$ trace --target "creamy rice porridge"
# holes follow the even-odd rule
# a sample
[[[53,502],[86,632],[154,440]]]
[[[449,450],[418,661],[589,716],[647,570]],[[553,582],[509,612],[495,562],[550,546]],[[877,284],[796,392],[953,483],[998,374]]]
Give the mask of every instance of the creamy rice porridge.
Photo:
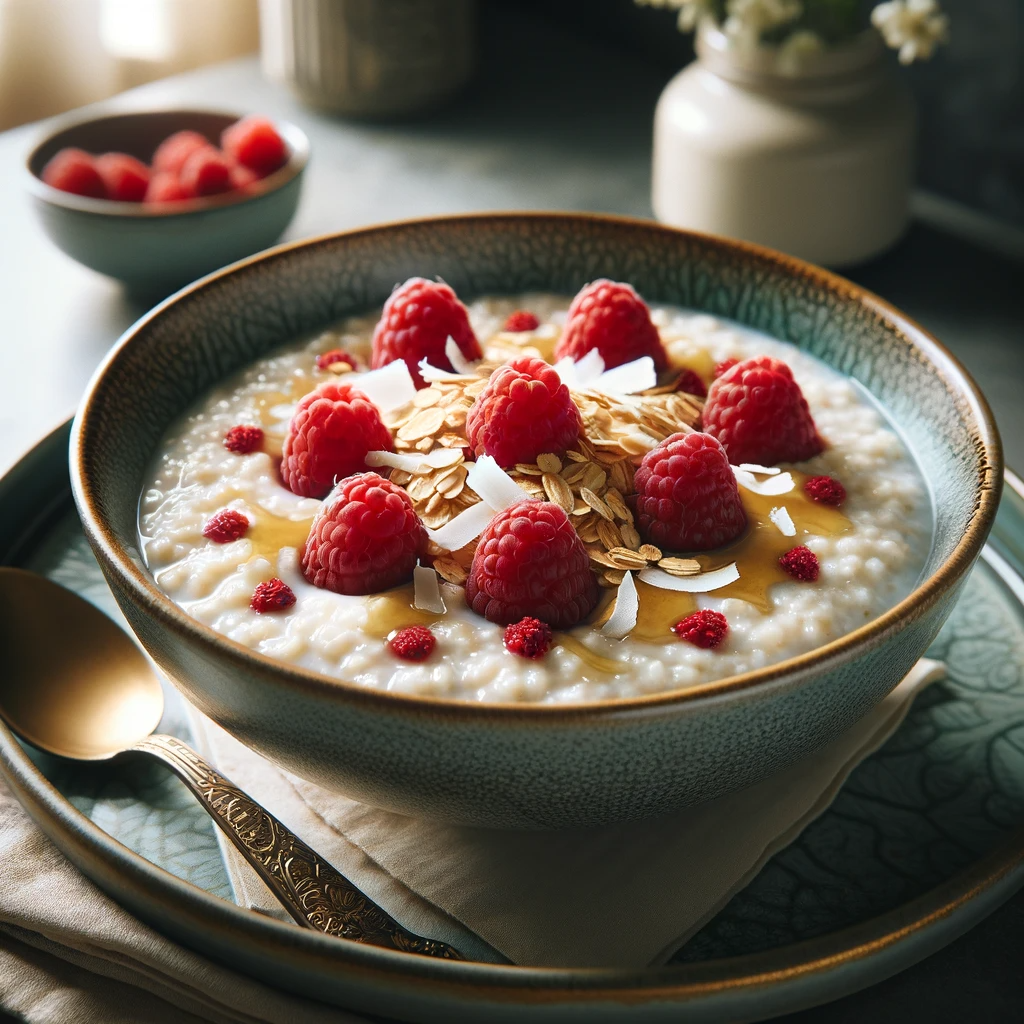
[[[312,586],[302,575],[301,552],[321,499],[294,494],[283,485],[278,463],[297,400],[329,378],[358,384],[367,367],[377,314],[347,320],[336,329],[298,342],[260,360],[210,393],[167,433],[140,502],[140,532],[145,559],[160,589],[198,621],[263,654],[360,685],[410,694],[475,701],[572,702],[653,694],[762,667],[827,643],[877,616],[912,591],[929,551],[932,513],[926,484],[894,429],[859,386],[795,348],[734,324],[674,308],[651,307],[669,363],[660,383],[689,367],[707,384],[716,366],[727,360],[766,355],[785,361],[803,392],[826,449],[807,461],[739,473],[740,491],[749,526],[736,542],[694,555],[643,544],[629,503],[634,471],[646,449],[697,420],[701,401],[667,389],[644,398],[598,390],[601,382],[567,381],[582,412],[585,437],[577,452],[546,454],[508,473],[533,498],[561,500],[588,551],[600,591],[599,604],[585,623],[554,634],[547,655],[533,660],[505,650],[503,625],[488,621],[468,606],[464,586],[476,540],[454,552],[432,544],[420,564],[433,563],[446,612],[431,611],[412,582],[381,595],[348,595]],[[391,480],[406,489],[426,526],[434,531],[479,501],[466,479],[464,412],[484,385],[465,367],[463,376],[441,378],[407,405],[384,413],[400,454],[436,453],[435,464],[392,468]],[[552,362],[570,299],[533,294],[472,302],[468,315],[488,366],[528,351]],[[669,627],[699,609],[715,610],[728,620],[725,642],[709,648],[679,639]],[[416,624],[427,625],[437,642],[429,657],[415,663],[397,658],[385,640],[393,630]],[[681,592],[643,581],[696,578],[735,563],[740,578],[706,592]],[[240,511],[251,524],[241,538],[218,544],[204,536],[204,526],[224,508]],[[260,615],[250,607],[257,586],[278,577],[296,597],[292,605]],[[639,606],[624,638],[607,634],[615,602],[629,603],[621,582],[631,571]],[[799,544],[813,552],[821,572],[812,582],[782,571],[778,558]],[[266,433],[260,450],[240,455],[224,447],[228,431],[239,424],[261,426]],[[847,495],[839,508],[810,499],[802,484],[819,475],[840,480]],[[540,321],[532,331],[503,332],[506,317],[515,310],[530,310]],[[338,363],[319,370],[315,357],[339,348],[355,357],[357,373]],[[788,470],[791,489],[769,492]]]

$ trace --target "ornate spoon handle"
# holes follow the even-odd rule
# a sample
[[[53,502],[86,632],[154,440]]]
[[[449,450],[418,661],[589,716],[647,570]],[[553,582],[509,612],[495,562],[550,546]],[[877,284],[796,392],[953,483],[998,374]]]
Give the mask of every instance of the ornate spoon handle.
[[[453,960],[465,959],[454,948],[444,943],[423,938],[406,930],[276,819],[179,739],[155,733],[128,749],[153,755],[168,764],[188,787],[299,925],[362,943]]]

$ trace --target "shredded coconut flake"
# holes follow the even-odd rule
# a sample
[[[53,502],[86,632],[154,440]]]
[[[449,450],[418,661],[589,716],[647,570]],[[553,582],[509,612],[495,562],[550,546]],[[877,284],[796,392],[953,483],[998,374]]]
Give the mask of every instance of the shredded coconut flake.
[[[618,587],[614,610],[602,628],[602,633],[607,636],[620,639],[626,636],[636,625],[639,607],[639,599],[631,571],[627,571]]]
[[[766,496],[775,496],[787,493],[795,487],[795,480],[790,472],[782,472],[765,480],[759,480],[749,471],[740,467],[734,467],[733,472],[738,484],[755,493]]]
[[[632,394],[657,386],[657,379],[653,359],[649,356],[645,356],[603,372],[590,386],[595,390],[611,395]]]
[[[445,354],[451,363],[454,370],[461,375],[472,375],[475,371],[475,362],[466,359],[454,338],[448,335],[445,348]]]
[[[414,597],[413,606],[418,609],[443,615],[446,611],[446,605],[441,595],[438,576],[435,570],[431,567],[426,567],[418,564],[413,572],[414,582]]]
[[[493,508],[481,501],[469,507],[437,530],[426,529],[429,539],[439,547],[449,551],[458,551],[476,538],[487,526],[495,513]]]
[[[416,388],[406,364],[403,359],[396,359],[380,368],[357,376],[354,380],[355,386],[361,391],[384,413],[403,407],[412,401],[416,393]]]
[[[500,511],[524,500],[534,500],[531,495],[522,488],[498,466],[493,457],[484,455],[479,457],[468,469],[467,484],[493,511]]]
[[[791,537],[796,535],[796,528],[794,523],[790,514],[785,506],[779,506],[771,509],[768,516],[784,536]]]
[[[744,463],[739,465],[735,468],[751,473],[756,474],[773,476],[778,474],[782,471],[776,467],[768,467],[755,464]]]
[[[648,568],[641,571],[639,577],[641,581],[663,589],[691,593],[707,593],[721,588],[739,579],[740,575],[735,562],[720,568],[696,575],[683,577],[675,576],[656,568]]]
[[[598,349],[592,349],[576,362],[570,356],[556,362],[554,369],[558,372],[561,379],[571,390],[582,390],[590,386],[603,374],[605,367],[603,358]]]
[[[420,360],[418,365],[420,373],[424,380],[429,383],[463,377],[466,374],[455,373],[436,367],[429,363],[428,359],[425,357]]]

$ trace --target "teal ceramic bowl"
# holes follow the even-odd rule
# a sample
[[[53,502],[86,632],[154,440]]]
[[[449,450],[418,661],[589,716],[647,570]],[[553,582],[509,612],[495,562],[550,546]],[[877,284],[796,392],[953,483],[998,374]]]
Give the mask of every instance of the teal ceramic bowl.
[[[206,278],[164,302],[127,332],[97,373],[77,416],[70,445],[73,489],[84,527],[117,600],[147,650],[194,704],[246,744],[300,776],[364,801],[414,815],[507,829],[583,826],[662,813],[748,785],[830,741],[889,692],[924,652],[948,614],[993,522],[1002,480],[1001,448],[990,411],[970,378],[938,342],[892,307],[840,277],[769,250],[638,221],[584,215],[508,214],[425,220],[369,228],[278,248]],[[903,431],[933,489],[936,517],[934,544],[921,581],[906,600],[852,633],[807,654],[746,674],[659,695],[563,706],[462,703],[375,691],[276,662],[201,626],[157,590],[139,555],[135,517],[146,468],[170,422],[221,378],[303,331],[320,329],[348,313],[380,307],[396,281],[415,275],[444,277],[462,296],[544,290],[570,294],[598,276],[631,281],[649,301],[683,305],[735,320],[796,344],[858,380],[880,401]]]
[[[296,212],[309,151],[308,139],[300,129],[290,123],[276,122],[277,129],[288,145],[290,157],[284,166],[246,190],[154,208],[143,204],[94,199],[56,190],[41,180],[41,172],[51,157],[64,147],[77,147],[93,153],[121,150],[148,163],[160,142],[174,132],[187,129],[199,132],[218,145],[222,130],[242,115],[208,111],[175,110],[116,114],[82,120],[65,121],[36,145],[27,157],[27,186],[36,213],[49,238],[66,254],[89,268],[124,282],[133,291],[163,295],[211,271],[271,246],[281,235]]]

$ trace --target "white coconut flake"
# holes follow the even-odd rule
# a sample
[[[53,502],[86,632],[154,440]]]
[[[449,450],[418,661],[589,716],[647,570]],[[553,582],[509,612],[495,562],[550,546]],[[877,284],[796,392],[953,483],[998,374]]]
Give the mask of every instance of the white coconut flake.
[[[570,357],[566,357],[558,361],[554,367],[560,378],[571,390],[583,390],[592,385],[601,375],[604,371],[605,366],[603,358],[598,349],[592,349],[576,362]]]
[[[491,456],[483,455],[468,467],[467,484],[493,511],[501,511],[519,502],[534,499],[509,476],[505,473]]]
[[[784,506],[772,508],[769,513],[769,517],[784,536],[791,537],[796,535],[796,528],[788,509]]]
[[[412,401],[416,393],[416,388],[406,363],[401,359],[396,359],[380,368],[357,376],[354,380],[355,386],[367,396],[378,408],[381,412],[387,412],[403,407]]]
[[[604,372],[590,385],[593,389],[608,394],[632,394],[652,388],[657,385],[657,377],[653,360],[649,355],[635,360],[622,364]]]
[[[754,474],[767,475],[778,475],[781,471],[779,468],[762,466],[757,464],[743,463],[734,468],[737,468]]]
[[[429,363],[428,359],[424,357],[419,362],[418,366],[420,373],[424,380],[429,383],[463,377],[465,374],[456,373],[439,368]]]
[[[386,466],[414,474],[421,473],[431,468],[424,455],[410,455],[379,450],[368,452],[364,460],[366,465],[373,467]]]
[[[490,522],[496,512],[493,508],[481,501],[469,507],[437,530],[427,529],[428,538],[440,548],[450,551],[458,551],[477,538]]]
[[[475,371],[476,362],[467,360],[453,337],[448,336],[445,347],[445,354],[457,374],[464,375],[472,375]]]
[[[723,567],[696,575],[681,577],[674,576],[662,570],[650,567],[641,571],[638,577],[641,581],[663,589],[691,593],[707,593],[721,588],[739,579],[740,575],[736,563],[734,562]]]
[[[602,633],[609,637],[620,639],[629,634],[636,625],[639,607],[639,599],[631,571],[627,571],[617,590],[615,605],[612,613],[602,628]]]
[[[787,493],[795,487],[795,480],[790,472],[782,472],[765,480],[759,480],[749,471],[740,467],[734,467],[733,472],[738,484],[755,493],[766,496],[775,496]]]
[[[418,564],[413,571],[414,587],[414,597],[413,606],[418,609],[439,614],[445,614],[447,609],[441,594],[437,572],[431,567],[426,567]]]

